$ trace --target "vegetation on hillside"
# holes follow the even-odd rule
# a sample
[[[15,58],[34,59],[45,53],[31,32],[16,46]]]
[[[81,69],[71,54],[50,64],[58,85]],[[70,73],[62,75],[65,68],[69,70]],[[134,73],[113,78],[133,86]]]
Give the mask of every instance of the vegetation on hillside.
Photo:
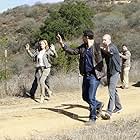
[[[132,2],[128,4],[105,5],[98,3],[98,4],[93,1],[74,1],[66,1],[62,3],[54,4],[41,4],[39,3],[35,5],[30,7],[26,5],[21,6],[8,10],[0,15],[0,63],[0,78],[1,82],[5,78],[4,71],[4,50],[8,48],[8,57],[7,70],[9,78],[16,74],[20,75],[22,73],[33,68],[33,64],[25,52],[24,45],[29,42],[33,47],[37,41],[41,39],[47,39],[51,43],[56,43],[56,39],[55,37],[58,32],[62,34],[66,43],[71,45],[71,47],[75,47],[79,45],[79,41],[82,34],[83,30],[90,28],[95,32],[96,38],[98,37],[101,41],[102,34],[108,33],[112,35],[113,41],[120,48],[123,43],[127,43],[132,54],[132,61],[139,60],[140,56],[139,46],[140,46],[139,38],[140,38],[139,32],[140,32],[140,2]],[[76,56],[69,56],[58,47],[57,46],[58,55],[59,55],[58,59],[54,60],[53,63],[54,68],[53,72],[60,72],[67,73],[77,71],[78,67],[77,60],[78,60]]]

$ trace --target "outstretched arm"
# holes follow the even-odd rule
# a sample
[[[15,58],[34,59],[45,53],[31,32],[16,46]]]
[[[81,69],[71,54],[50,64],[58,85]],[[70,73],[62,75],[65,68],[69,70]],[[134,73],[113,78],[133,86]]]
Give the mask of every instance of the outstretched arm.
[[[62,48],[64,48],[64,44],[61,36],[59,35],[61,34],[57,34],[56,39],[57,37],[58,42]]]
[[[79,48],[70,48],[63,43],[62,37],[58,34],[57,37],[58,41],[60,45],[63,49],[63,50],[72,55],[76,55],[80,53],[79,50]]]
[[[25,48],[27,52],[31,57],[35,57],[36,55],[30,51],[30,46],[31,45],[27,44],[26,43]]]
[[[130,53],[126,53],[126,55],[124,55],[121,53],[119,53],[120,57],[122,57],[122,58],[127,60],[127,58],[128,60],[131,55]]]

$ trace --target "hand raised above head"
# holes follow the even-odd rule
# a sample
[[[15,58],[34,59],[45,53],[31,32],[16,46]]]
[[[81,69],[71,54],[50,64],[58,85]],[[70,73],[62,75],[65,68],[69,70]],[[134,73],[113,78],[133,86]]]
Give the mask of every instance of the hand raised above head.
[[[64,44],[63,41],[62,36],[58,33],[56,37],[58,41],[62,48],[63,46],[64,48]]]
[[[29,50],[30,46],[28,43],[25,45],[25,49],[28,50]]]
[[[56,37],[59,43],[62,43],[63,41],[61,35],[58,33]]]

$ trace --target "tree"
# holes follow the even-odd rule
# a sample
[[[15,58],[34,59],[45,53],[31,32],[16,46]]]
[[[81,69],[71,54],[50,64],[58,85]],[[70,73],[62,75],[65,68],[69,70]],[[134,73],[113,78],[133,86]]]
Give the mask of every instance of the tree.
[[[50,16],[45,20],[44,24],[41,28],[41,38],[46,38],[49,40],[53,40],[54,42],[56,33],[60,32],[60,33],[64,34],[65,38],[70,39],[75,36],[76,37],[80,36],[80,35],[85,28],[91,28],[93,27],[92,16],[94,15],[91,10],[85,3],[81,2],[76,2],[74,3],[70,3],[62,4],[59,10],[54,12],[50,13]]]

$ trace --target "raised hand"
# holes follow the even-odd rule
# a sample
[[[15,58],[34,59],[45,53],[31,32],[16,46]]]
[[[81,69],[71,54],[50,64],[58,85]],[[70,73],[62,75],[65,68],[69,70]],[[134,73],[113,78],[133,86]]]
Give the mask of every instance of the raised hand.
[[[28,50],[30,49],[30,45],[28,43],[25,45],[25,49]]]
[[[56,37],[58,41],[58,42],[62,44],[63,42],[61,35],[58,33]]]

